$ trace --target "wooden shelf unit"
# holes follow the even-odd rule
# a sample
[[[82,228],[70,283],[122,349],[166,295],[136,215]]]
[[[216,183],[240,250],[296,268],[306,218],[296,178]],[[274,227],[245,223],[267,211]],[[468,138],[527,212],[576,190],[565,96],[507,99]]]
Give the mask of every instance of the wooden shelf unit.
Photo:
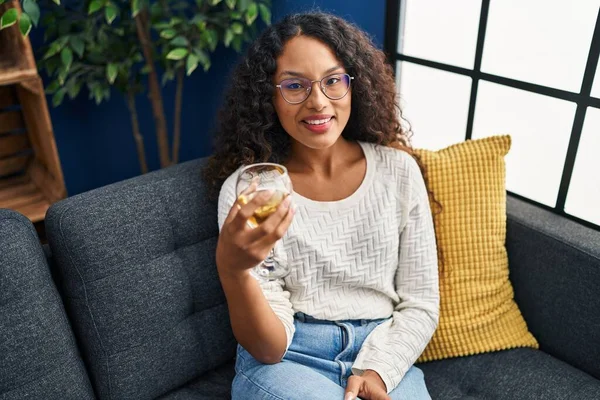
[[[13,209],[25,215],[34,223],[44,220],[46,211],[51,204],[65,197],[66,193],[63,175],[56,147],[43,85],[36,68],[35,61],[29,40],[23,38],[16,24],[0,32],[0,208]],[[13,0],[0,6],[0,16],[7,8],[16,7],[20,10],[19,2]]]

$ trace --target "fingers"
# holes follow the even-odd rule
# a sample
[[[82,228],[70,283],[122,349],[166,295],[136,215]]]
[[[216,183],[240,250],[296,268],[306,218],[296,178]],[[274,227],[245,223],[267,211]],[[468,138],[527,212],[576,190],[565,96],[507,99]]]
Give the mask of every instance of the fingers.
[[[256,209],[267,202],[273,194],[273,191],[269,190],[264,190],[254,193],[249,192],[245,193],[242,193],[232,208],[238,208],[230,222],[234,229],[241,230],[246,228],[247,221],[253,214]],[[244,198],[241,196],[249,196]]]
[[[362,378],[358,376],[353,375],[349,377],[345,392],[344,400],[355,400],[358,395],[361,391]]]
[[[385,390],[371,381],[360,376],[353,375],[348,378],[348,383],[346,387],[344,400],[355,400],[359,396],[364,399],[373,400],[390,400],[389,396]]]
[[[255,229],[253,233],[257,233],[255,237],[259,241],[258,245],[271,244],[282,238],[292,221],[295,210],[291,204],[291,196],[288,195],[273,214],[266,219],[260,226]]]
[[[234,203],[227,217],[226,218],[225,223],[229,223],[234,220],[234,219],[238,213],[242,206],[239,202],[240,196],[247,196],[256,190],[258,182],[255,178],[246,189],[242,191]]]

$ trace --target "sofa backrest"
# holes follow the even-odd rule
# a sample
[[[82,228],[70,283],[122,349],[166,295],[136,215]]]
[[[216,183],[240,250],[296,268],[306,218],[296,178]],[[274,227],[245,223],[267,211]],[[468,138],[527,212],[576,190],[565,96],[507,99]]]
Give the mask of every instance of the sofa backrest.
[[[538,339],[541,349],[579,368],[600,379],[600,232],[514,198],[508,198],[507,244],[511,279],[515,292],[515,299],[519,306],[531,332]]]
[[[204,160],[197,160],[141,176],[66,199],[52,206],[46,216],[46,230],[68,312],[99,399],[148,399],[157,397],[180,386],[207,371],[229,360],[234,356],[236,343],[231,330],[227,308],[216,270],[214,256],[218,232],[215,202],[209,200],[200,175]]]
[[[13,211],[0,209],[0,400],[35,399],[57,400],[62,399],[94,399],[94,394],[63,307],[61,300],[52,280],[46,259],[34,227],[26,217]]]

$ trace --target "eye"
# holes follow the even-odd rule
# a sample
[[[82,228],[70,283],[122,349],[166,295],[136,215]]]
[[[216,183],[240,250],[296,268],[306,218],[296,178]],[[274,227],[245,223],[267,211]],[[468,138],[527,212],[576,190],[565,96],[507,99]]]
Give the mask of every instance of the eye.
[[[341,80],[339,76],[331,76],[333,77],[329,77],[326,81],[326,86],[330,86],[336,84]]]
[[[286,90],[291,90],[295,91],[297,90],[301,90],[305,88],[304,84],[300,81],[296,80],[286,80],[282,82],[281,86]]]

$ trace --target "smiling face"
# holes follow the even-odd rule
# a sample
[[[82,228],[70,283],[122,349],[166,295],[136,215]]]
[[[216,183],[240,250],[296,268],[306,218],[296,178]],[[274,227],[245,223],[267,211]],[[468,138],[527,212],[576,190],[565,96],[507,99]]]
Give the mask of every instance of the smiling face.
[[[351,89],[342,99],[332,100],[325,96],[321,90],[318,82],[314,82],[308,99],[299,104],[289,104],[283,97],[279,88],[275,93],[274,104],[280,123],[295,143],[293,147],[299,145],[314,149],[324,149],[333,145],[340,137],[350,117],[351,103]],[[293,38],[286,43],[282,53],[277,60],[277,70],[273,79],[275,84],[279,84],[284,80],[295,78],[303,78],[313,81],[317,81],[333,74],[342,74],[347,72],[329,47],[316,39],[302,35]],[[332,84],[336,82],[335,78],[327,81]],[[296,88],[300,86],[295,84],[289,88]]]

